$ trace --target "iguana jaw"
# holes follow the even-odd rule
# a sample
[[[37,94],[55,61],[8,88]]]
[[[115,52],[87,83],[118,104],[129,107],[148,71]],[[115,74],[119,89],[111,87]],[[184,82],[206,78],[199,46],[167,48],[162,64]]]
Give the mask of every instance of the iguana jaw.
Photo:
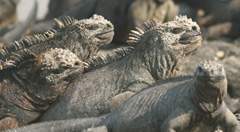
[[[109,30],[101,33],[96,34],[96,38],[100,39],[98,40],[102,42],[100,43],[107,43],[107,44],[111,42],[113,38],[114,34],[114,30],[112,29]]]

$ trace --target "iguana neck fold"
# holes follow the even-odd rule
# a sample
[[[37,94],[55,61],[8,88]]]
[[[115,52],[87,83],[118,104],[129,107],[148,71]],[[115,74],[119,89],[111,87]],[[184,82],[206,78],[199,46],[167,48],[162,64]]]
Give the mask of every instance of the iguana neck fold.
[[[138,68],[142,68],[145,69],[153,76],[155,80],[164,79],[174,76],[176,67],[177,67],[178,61],[179,58],[178,58],[172,53],[168,51],[165,51],[156,47],[157,48],[153,48],[153,50],[146,50],[142,51],[138,49],[132,54],[129,56],[128,61],[128,66],[133,68],[137,68],[137,63],[140,67]],[[140,65],[138,64],[142,64],[143,65]]]
[[[220,80],[219,82],[215,83],[214,83],[210,80],[204,79],[205,80],[200,80],[196,78],[195,79],[193,84],[195,89],[193,90],[194,92],[193,100],[195,104],[199,106],[201,110],[205,113],[211,114],[218,110],[220,108],[223,101],[224,93],[226,93],[225,90],[219,90],[215,87],[219,87],[213,84],[218,84],[223,86],[226,82],[226,79]]]

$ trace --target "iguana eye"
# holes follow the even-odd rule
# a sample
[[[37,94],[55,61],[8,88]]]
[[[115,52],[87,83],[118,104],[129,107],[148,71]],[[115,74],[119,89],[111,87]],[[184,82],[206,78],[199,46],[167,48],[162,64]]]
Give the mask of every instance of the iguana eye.
[[[183,30],[182,28],[173,28],[171,32],[175,34],[178,34],[184,31]]]
[[[96,25],[88,25],[88,29],[91,30],[95,30],[99,27]]]

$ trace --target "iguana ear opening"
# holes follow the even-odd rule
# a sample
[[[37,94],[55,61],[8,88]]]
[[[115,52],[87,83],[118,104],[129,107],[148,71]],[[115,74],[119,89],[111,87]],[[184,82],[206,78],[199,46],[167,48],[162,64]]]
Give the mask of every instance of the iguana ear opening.
[[[148,21],[143,23],[141,27],[137,27],[133,30],[131,30],[128,36],[129,36],[127,42],[130,45],[135,45],[140,41],[142,37],[145,33],[154,29],[155,29],[156,26],[158,26],[158,22],[155,20],[152,19]]]

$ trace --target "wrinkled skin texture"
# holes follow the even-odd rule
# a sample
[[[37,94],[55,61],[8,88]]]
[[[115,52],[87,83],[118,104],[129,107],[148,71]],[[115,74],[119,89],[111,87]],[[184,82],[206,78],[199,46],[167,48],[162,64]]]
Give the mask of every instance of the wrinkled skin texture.
[[[57,98],[61,94],[65,91],[66,86],[75,75],[83,72],[85,65],[78,57],[69,50],[57,49],[51,49],[37,56],[37,62],[33,60],[29,60],[22,63],[24,64],[19,64],[17,69],[12,69],[15,71],[1,71],[0,96],[0,130],[12,128],[25,125],[30,123],[37,119]]]
[[[199,49],[194,56],[191,56],[187,62],[183,62],[187,64],[188,65],[182,65],[182,69],[181,67],[180,70],[183,74],[190,74],[194,69],[194,68],[198,63],[200,61],[208,59],[214,59],[218,60],[224,64],[227,76],[228,82],[228,96],[226,99],[226,103],[227,105],[233,113],[240,112],[239,103],[240,92],[239,91],[240,87],[239,83],[240,81],[238,72],[240,71],[240,67],[239,58],[240,57],[239,48],[233,45],[223,41],[205,41],[203,45],[203,47],[199,48]]]
[[[239,99],[240,95],[239,90],[240,86],[239,83],[240,82],[238,73],[240,70],[239,55],[240,57],[239,51],[239,47],[237,47],[229,43],[222,41],[208,41],[210,42],[205,41],[203,46],[198,51],[194,56],[191,56],[189,60],[192,60],[185,63],[190,64],[188,65],[183,66],[183,67],[180,71],[184,74],[188,74],[194,70],[194,66],[196,66],[199,61],[207,59],[214,59],[218,60],[224,64],[227,75],[228,85],[228,94],[225,98],[225,100],[226,104],[231,111],[237,115],[238,115],[240,110],[239,103]],[[208,51],[207,53],[206,55],[206,51]],[[239,120],[239,116],[237,116],[238,118]]]
[[[132,97],[124,103],[117,109],[109,114],[101,117],[80,119],[75,119],[59,121],[55,121],[36,124],[30,126],[8,131],[9,132],[26,132],[31,131],[36,132],[47,131],[51,132],[64,131],[72,132],[83,131],[91,127],[106,126],[109,132],[160,132],[211,132],[215,129],[217,125],[220,125],[223,130],[227,132],[238,132],[240,129],[240,125],[231,111],[226,107],[225,103],[222,99],[227,92],[227,84],[226,75],[223,66],[220,64],[212,61],[208,61],[200,64],[196,69],[193,77],[179,77],[171,79],[151,87],[145,89]]]
[[[23,45],[16,51],[7,52],[10,54],[5,56],[11,59],[15,53],[17,53],[23,56],[20,51],[25,48],[35,54],[35,58],[29,59],[23,59],[23,61],[16,64],[14,63],[16,66],[4,69],[0,72],[4,75],[1,82],[1,89],[2,105],[1,117],[4,128],[0,128],[1,130],[7,128],[16,127],[16,125],[7,124],[4,117],[10,117],[16,120],[16,124],[20,126],[28,124],[37,119],[57,98],[61,94],[63,94],[67,86],[76,75],[81,76],[81,74],[88,65],[82,61],[92,58],[97,52],[99,47],[111,41],[113,37],[113,28],[112,24],[101,16],[94,15],[92,18],[78,21],[70,18],[66,18],[66,21],[59,19],[56,20],[58,27],[55,31],[51,31],[47,32],[40,37],[39,35],[23,38],[23,41],[12,43],[14,44],[18,44],[22,42],[26,43],[26,41],[30,43],[27,48]],[[62,47],[59,49],[54,49],[50,50],[47,48],[52,48],[55,47]],[[34,45],[34,43],[40,43],[40,45]],[[39,38],[44,40],[35,40]],[[69,43],[63,43],[67,41]],[[70,22],[72,19],[73,23]],[[67,49],[60,49],[65,48]]]
[[[183,57],[188,55],[201,46],[201,39],[200,30],[197,24],[191,20],[184,17],[178,17],[173,21],[162,24],[152,22],[145,25],[146,29],[147,30],[141,29],[136,30],[134,35],[141,35],[134,39],[132,38],[128,41],[136,45],[135,49],[132,53],[120,60],[104,67],[85,74],[79,79],[74,80],[69,86],[64,95],[60,97],[58,102],[52,105],[50,109],[41,117],[40,121],[65,119],[81,117],[98,116],[102,114],[109,113],[111,109],[111,102],[113,97],[126,91],[136,92],[156,82],[156,81],[175,76],[179,60],[183,59]]]
[[[40,34],[35,34],[27,36],[20,40],[9,45],[3,50],[1,52],[1,60],[6,61],[4,60],[9,60],[9,55],[11,58],[11,54],[15,54],[20,52],[25,49],[29,50],[35,54],[38,54],[47,50],[51,48],[62,48],[71,50],[74,53],[83,61],[87,61],[90,58],[96,55],[98,51],[101,46],[109,44],[112,40],[114,34],[113,29],[113,25],[109,21],[98,15],[93,15],[90,19],[77,20],[70,17],[65,17],[56,19],[56,28]],[[16,46],[18,48],[12,48]]]

